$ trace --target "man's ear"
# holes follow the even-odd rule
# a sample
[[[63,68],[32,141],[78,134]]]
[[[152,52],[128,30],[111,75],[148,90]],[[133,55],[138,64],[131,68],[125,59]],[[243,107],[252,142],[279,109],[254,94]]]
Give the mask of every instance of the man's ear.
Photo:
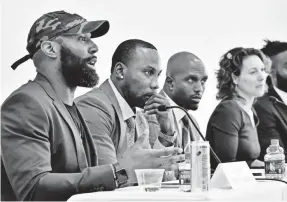
[[[127,68],[123,63],[119,62],[117,62],[114,69],[114,73],[117,79],[121,80],[124,79],[124,76]]]
[[[172,91],[174,87],[174,80],[171,76],[167,76],[165,80],[165,82],[167,85],[169,90]]]
[[[41,49],[43,53],[49,57],[53,58],[57,58],[57,52],[59,52],[60,48],[61,47],[57,46],[57,44],[51,41],[43,41],[41,44]]]

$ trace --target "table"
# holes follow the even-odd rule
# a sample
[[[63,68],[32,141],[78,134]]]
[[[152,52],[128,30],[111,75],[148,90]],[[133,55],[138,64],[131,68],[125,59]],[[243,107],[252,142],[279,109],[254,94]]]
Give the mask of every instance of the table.
[[[142,192],[139,187],[129,187],[118,189],[113,191],[97,192],[82,194],[78,194],[73,196],[68,200],[69,202],[76,201],[149,201],[147,202],[156,201],[287,201],[287,185],[281,182],[271,181],[257,181],[256,184],[244,187],[240,189],[211,189],[208,193],[203,195],[201,194],[190,193],[180,192],[179,189],[173,188],[162,188],[157,192]],[[257,170],[252,170],[253,173],[263,173],[263,176],[260,178],[264,177],[264,170],[259,169]],[[287,181],[287,177],[283,180]]]

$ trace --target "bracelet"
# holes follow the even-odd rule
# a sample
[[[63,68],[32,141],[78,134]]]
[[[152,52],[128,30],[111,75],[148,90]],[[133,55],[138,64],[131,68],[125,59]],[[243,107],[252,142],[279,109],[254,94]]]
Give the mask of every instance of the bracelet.
[[[167,135],[163,133],[160,131],[158,135],[158,136],[171,143],[174,143],[175,140],[177,135],[176,136],[176,131],[173,132],[172,135]]]

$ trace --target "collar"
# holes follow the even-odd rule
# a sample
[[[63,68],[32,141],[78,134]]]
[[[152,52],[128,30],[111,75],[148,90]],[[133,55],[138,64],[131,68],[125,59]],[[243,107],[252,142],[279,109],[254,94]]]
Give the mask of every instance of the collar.
[[[119,104],[120,108],[121,111],[123,116],[123,120],[125,121],[130,118],[134,116],[135,116],[135,114],[132,109],[126,101],[119,92],[113,83],[111,79],[108,79],[108,81],[112,89]]]
[[[287,105],[287,93],[281,90],[275,86],[273,86],[274,89],[280,97],[285,104]]]
[[[186,115],[184,111],[180,109],[174,108],[173,111],[175,115],[176,121],[178,122]],[[163,91],[164,94],[168,100],[169,104],[172,106],[178,106],[167,94]]]

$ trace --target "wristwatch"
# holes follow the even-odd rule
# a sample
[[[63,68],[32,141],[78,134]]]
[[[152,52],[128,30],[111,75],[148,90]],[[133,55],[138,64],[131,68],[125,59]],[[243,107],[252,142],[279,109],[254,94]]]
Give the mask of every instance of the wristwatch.
[[[171,143],[175,143],[174,142],[176,138],[176,131],[173,132],[172,135],[167,135],[163,133],[160,131],[158,135],[158,136]]]
[[[114,176],[116,184],[117,189],[118,188],[127,183],[128,179],[128,176],[126,170],[124,168],[120,168],[119,163],[114,163],[116,164],[112,164],[114,171]]]

